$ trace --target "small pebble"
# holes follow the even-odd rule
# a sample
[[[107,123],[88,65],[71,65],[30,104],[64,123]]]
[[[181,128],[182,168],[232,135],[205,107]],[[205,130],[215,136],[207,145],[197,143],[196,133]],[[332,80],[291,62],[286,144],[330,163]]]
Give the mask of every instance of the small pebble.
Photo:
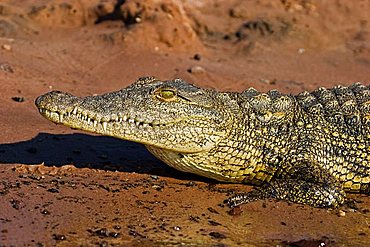
[[[48,215],[50,215],[50,212],[48,210],[44,209],[42,209],[41,212],[41,214]]]
[[[346,212],[342,210],[339,210],[338,212],[338,216],[342,217],[346,216]]]
[[[194,66],[189,69],[188,70],[189,73],[194,74],[202,74],[206,72],[206,71],[203,67],[199,66]]]
[[[276,79],[272,79],[272,80],[262,78],[258,80],[263,83],[265,83],[271,85],[277,84],[276,83]]]
[[[176,231],[180,231],[181,229],[182,228],[178,226],[174,226],[174,230]]]
[[[53,238],[56,240],[62,241],[67,239],[66,238],[65,235],[57,234],[53,234]]]
[[[194,60],[200,61],[201,59],[201,55],[199,54],[195,54],[193,57]]]
[[[48,192],[55,193],[59,193],[59,190],[55,188],[51,188],[47,190]]]
[[[121,228],[121,226],[120,225],[116,225],[112,227],[115,229],[118,230],[122,229]]]
[[[111,237],[115,238],[119,238],[120,237],[120,233],[116,232],[109,232],[108,236],[109,235]]]
[[[10,202],[13,208],[18,210],[20,207],[20,203],[21,205],[20,201],[12,199]]]
[[[13,48],[11,46],[7,44],[4,44],[0,47],[2,47],[2,49],[9,51]]]
[[[186,183],[185,186],[188,187],[194,187],[196,184],[196,182],[192,181],[190,181]]]
[[[16,102],[19,102],[20,103],[25,101],[25,99],[26,98],[22,97],[14,96],[16,97],[12,97],[12,100]]]
[[[6,72],[13,73],[14,73],[14,70],[9,64],[5,63],[1,63],[0,66],[0,70],[2,70]]]
[[[302,54],[306,51],[305,50],[304,48],[300,48],[299,50],[298,48],[298,54]]]

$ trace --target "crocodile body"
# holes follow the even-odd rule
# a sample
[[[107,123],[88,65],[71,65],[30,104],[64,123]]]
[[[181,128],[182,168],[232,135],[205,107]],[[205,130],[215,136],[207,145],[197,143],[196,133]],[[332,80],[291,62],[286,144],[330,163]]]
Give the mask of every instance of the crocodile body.
[[[320,88],[312,92],[303,92],[297,95],[284,95],[274,89],[266,93],[261,93],[252,88],[241,93],[219,92],[209,89],[203,89],[187,83],[180,79],[162,81],[152,77],[144,77],[122,90],[101,95],[82,98],[56,91],[50,92],[37,98],[36,104],[41,114],[49,120],[74,128],[142,143],[157,157],[169,165],[181,171],[193,173],[220,181],[251,184],[256,185],[256,189],[247,193],[235,195],[226,201],[230,207],[264,198],[275,198],[318,207],[338,207],[345,201],[345,192],[370,194],[370,88],[359,83],[354,84],[348,87],[338,86],[331,89]]]

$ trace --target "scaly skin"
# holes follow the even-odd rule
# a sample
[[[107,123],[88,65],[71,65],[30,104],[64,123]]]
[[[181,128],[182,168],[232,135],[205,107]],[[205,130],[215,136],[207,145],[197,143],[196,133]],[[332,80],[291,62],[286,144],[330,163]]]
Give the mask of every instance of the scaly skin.
[[[36,98],[36,104],[41,114],[49,120],[74,128],[141,143],[145,145],[151,153],[169,165],[181,171],[193,173],[220,181],[254,184],[259,187],[252,192],[235,195],[226,201],[230,207],[260,199],[273,198],[320,207],[337,207],[345,201],[345,191],[370,194],[370,88],[358,83],[348,87],[338,86],[332,89],[320,88],[311,93],[305,92],[295,96],[284,95],[275,90],[262,94],[251,88],[241,93],[222,93],[212,90],[199,88],[179,79],[168,81],[161,81],[152,77],[139,78],[133,85],[119,91],[97,96],[81,98],[65,93],[54,91]]]

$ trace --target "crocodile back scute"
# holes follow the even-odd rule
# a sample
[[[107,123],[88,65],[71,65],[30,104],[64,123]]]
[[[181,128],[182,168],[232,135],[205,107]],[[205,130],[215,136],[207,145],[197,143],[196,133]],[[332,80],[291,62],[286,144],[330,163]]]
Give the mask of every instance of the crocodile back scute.
[[[332,125],[332,127],[347,133],[352,136],[363,136],[366,140],[370,129],[370,88],[360,83],[355,83],[348,87],[342,86],[337,86],[330,89],[321,87],[310,93],[306,91],[297,95],[296,98],[303,110],[310,114],[315,114],[313,116],[322,118]]]
[[[270,112],[274,113],[281,112],[287,112],[292,110],[293,102],[293,96],[283,94],[277,90],[271,90],[266,93],[262,93],[253,88],[249,88],[241,93],[242,99],[242,103],[249,104],[255,112]]]

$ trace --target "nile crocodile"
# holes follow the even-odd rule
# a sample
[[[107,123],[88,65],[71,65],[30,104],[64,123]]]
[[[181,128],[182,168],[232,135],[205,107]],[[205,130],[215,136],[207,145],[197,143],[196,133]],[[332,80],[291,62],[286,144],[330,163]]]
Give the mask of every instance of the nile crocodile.
[[[265,198],[273,198],[325,208],[340,206],[345,200],[345,192],[350,192],[370,194],[370,88],[358,82],[348,87],[338,86],[331,89],[320,88],[310,93],[306,91],[294,96],[282,94],[277,90],[261,93],[252,88],[248,89],[241,93],[225,92],[199,88],[180,79],[162,81],[153,77],[142,77],[128,87],[118,91],[96,96],[80,98],[67,93],[52,91],[37,98],[35,102],[41,114],[50,121],[74,128],[141,143],[155,156],[169,165],[179,170],[196,174],[220,181],[252,184],[258,188],[250,192],[234,195],[226,201],[230,207]]]

